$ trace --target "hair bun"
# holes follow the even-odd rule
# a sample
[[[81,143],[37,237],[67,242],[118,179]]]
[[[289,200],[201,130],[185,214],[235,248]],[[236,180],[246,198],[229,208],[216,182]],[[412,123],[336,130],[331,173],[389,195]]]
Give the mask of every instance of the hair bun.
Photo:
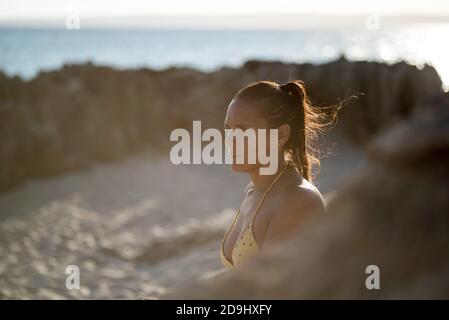
[[[282,91],[288,94],[291,94],[298,97],[300,99],[299,100],[303,101],[305,97],[305,95],[304,82],[300,80],[294,80],[283,84],[279,86]]]

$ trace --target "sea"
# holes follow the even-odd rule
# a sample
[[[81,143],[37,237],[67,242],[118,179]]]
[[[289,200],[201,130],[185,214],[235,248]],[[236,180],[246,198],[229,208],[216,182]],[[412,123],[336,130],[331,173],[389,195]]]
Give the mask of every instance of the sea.
[[[382,61],[392,63],[402,60],[421,67],[426,63],[435,67],[447,88],[449,84],[449,43],[448,39],[449,23],[415,23],[373,28],[360,27],[310,28],[290,30],[274,30],[164,29],[110,29],[19,28],[5,27],[0,28],[0,70],[8,75],[17,75],[24,79],[31,79],[42,71],[55,70],[66,64],[91,62],[98,65],[112,66],[119,69],[148,67],[159,70],[173,66],[194,68],[204,71],[211,71],[224,67],[238,67],[249,59],[272,60],[300,63],[306,62],[323,63],[334,60],[343,55],[350,60]]]

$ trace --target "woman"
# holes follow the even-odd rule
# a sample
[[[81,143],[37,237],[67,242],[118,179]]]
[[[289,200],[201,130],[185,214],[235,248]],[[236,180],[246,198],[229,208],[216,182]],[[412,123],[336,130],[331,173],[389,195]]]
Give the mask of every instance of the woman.
[[[259,81],[240,90],[232,100],[228,108],[225,121],[225,129],[261,129],[278,128],[278,171],[273,175],[260,175],[259,170],[261,164],[232,164],[233,171],[247,173],[251,180],[244,193],[244,199],[223,239],[221,247],[221,258],[225,267],[234,268],[259,251],[262,247],[290,237],[307,215],[325,210],[324,200],[317,188],[311,183],[313,166],[320,163],[313,153],[312,144],[320,130],[326,125],[324,113],[310,105],[303,81],[296,80],[280,85],[271,81]],[[248,145],[245,145],[245,162],[247,158]],[[331,118],[335,120],[336,110]]]

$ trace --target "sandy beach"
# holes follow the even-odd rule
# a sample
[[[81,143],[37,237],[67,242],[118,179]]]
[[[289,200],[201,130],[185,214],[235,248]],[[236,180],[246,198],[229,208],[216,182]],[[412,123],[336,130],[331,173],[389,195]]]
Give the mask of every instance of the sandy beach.
[[[0,254],[3,258],[0,265],[0,293],[2,298],[41,299],[63,299],[70,298],[93,299],[134,299],[144,296],[156,297],[195,279],[212,276],[223,271],[218,249],[223,235],[241,201],[242,192],[248,181],[247,175],[234,173],[225,165],[193,165],[175,166],[169,162],[166,155],[155,155],[149,150],[116,162],[95,165],[90,169],[50,178],[36,179],[0,196]],[[330,191],[359,166],[363,166],[363,153],[350,145],[333,147],[334,153],[323,159],[321,175],[317,182],[323,192]],[[65,285],[65,267],[72,264],[79,265],[81,290],[66,290]]]

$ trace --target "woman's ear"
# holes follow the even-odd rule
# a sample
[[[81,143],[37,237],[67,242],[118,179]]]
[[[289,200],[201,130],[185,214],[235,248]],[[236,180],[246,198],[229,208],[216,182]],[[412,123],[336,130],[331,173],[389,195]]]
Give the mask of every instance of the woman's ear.
[[[279,146],[282,147],[284,146],[289,139],[291,133],[291,129],[289,124],[282,124],[282,125],[278,127],[278,136]]]

